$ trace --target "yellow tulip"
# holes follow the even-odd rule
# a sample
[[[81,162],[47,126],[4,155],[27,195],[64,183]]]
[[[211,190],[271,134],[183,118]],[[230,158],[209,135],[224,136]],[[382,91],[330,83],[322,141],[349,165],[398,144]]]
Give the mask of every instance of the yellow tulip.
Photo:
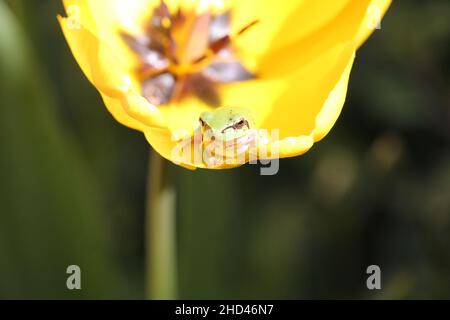
[[[165,158],[188,168],[226,168],[238,166],[255,158],[291,157],[303,154],[328,134],[338,117],[345,101],[350,74],[356,51],[378,26],[391,1],[383,0],[164,0],[63,0],[68,17],[58,17],[63,31],[72,52],[89,81],[98,89],[106,106],[115,119],[124,125],[143,132],[151,146]],[[213,110],[221,106],[245,108],[253,114],[255,129],[263,129],[267,132],[277,132],[276,137],[266,134],[263,144],[249,146],[243,161],[235,156],[222,163],[211,165],[202,157],[195,158],[205,144],[196,139],[199,128],[199,117],[203,112]],[[212,63],[217,62],[223,48],[235,65],[227,64],[224,70],[211,69]],[[204,75],[210,75],[211,71],[217,72],[221,81],[203,80]],[[155,42],[159,49],[148,50]]]

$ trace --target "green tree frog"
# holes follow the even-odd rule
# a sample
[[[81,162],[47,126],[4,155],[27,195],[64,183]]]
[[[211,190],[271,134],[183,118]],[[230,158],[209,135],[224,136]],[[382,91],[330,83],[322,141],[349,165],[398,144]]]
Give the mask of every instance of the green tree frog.
[[[255,131],[254,119],[250,110],[245,108],[235,107],[221,107],[210,112],[205,112],[200,115],[200,121],[203,137],[203,141],[206,143],[214,143],[216,147],[215,155],[229,155],[229,150],[234,150],[235,154],[239,155],[248,150],[249,146],[254,142],[256,137]]]

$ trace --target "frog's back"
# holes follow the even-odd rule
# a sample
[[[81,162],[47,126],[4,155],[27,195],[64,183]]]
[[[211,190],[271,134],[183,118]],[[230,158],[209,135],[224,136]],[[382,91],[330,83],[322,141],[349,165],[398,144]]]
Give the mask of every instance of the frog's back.
[[[209,119],[208,123],[211,127],[218,128],[222,126],[227,123],[232,123],[239,120],[243,118],[253,124],[253,117],[251,112],[249,109],[240,107],[221,107],[211,112],[214,114]]]

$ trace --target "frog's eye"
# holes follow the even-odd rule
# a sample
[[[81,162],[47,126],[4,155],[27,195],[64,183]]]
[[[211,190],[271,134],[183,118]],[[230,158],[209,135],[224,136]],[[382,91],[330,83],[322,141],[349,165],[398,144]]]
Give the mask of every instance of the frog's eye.
[[[206,125],[205,121],[201,118],[199,118],[200,125],[203,127]]]
[[[247,126],[248,130],[249,128],[250,130],[248,121],[244,119],[242,119],[240,120],[232,125],[231,125],[227,127],[222,130],[222,133],[224,133],[228,130],[240,130],[245,126]]]
[[[233,125],[233,128],[237,130],[239,130],[243,128],[245,126],[246,126],[248,127],[248,123],[245,119],[241,119],[241,120]]]

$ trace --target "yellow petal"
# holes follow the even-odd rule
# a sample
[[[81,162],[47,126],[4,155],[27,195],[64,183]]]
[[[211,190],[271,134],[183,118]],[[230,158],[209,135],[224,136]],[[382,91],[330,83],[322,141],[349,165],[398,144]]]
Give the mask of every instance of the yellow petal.
[[[144,21],[149,17],[155,5],[159,3],[159,0],[73,0],[63,0],[66,11],[69,11],[69,9],[78,7],[82,24],[92,31],[102,29],[106,32],[114,31],[118,29],[124,30],[130,32],[140,31]]]
[[[303,134],[296,136],[285,137],[266,146],[264,146],[252,151],[259,158],[268,158],[268,159],[298,156],[304,154],[312,147],[314,143],[319,141],[327,135],[335,123],[341,111],[344,104],[347,92],[349,78],[354,59],[354,53],[349,57],[347,54],[343,53],[342,59],[350,58],[349,59],[341,75],[326,99],[314,120],[314,127],[309,135]],[[293,118],[300,116],[298,112],[292,111]],[[269,155],[268,157],[264,157],[264,155]]]
[[[304,0],[297,9],[290,12],[289,16],[285,18],[281,27],[277,32],[275,37],[270,44],[270,50],[277,50],[295,42],[309,35],[330,23],[342,12],[348,8],[348,4],[353,0],[322,0],[318,1]]]
[[[92,13],[87,0],[62,0],[68,19],[67,23],[70,29],[75,29],[82,25],[82,26],[95,34],[97,27],[97,23],[92,15]]]
[[[167,105],[160,106],[159,109],[169,130],[169,132],[179,139],[191,136],[194,130],[198,127],[200,114],[210,108],[205,103],[193,96],[188,96],[180,101],[171,103]]]
[[[273,79],[267,78],[235,83],[221,87],[220,91],[224,107],[225,106],[231,106],[247,108],[251,110],[257,127],[263,124],[264,122],[276,106],[277,101],[285,91],[287,87],[287,81],[284,79]]]
[[[382,19],[392,1],[390,0],[372,0],[368,1],[354,0],[323,0],[319,1],[296,1],[301,4],[285,18],[283,23],[276,33],[276,35],[270,42],[270,50],[277,50],[302,39],[322,28],[328,28],[332,25],[343,24],[348,23],[347,27],[354,28],[355,26],[349,20],[345,18],[352,14],[355,17],[361,17],[361,8],[365,8],[363,19],[358,28],[356,34],[356,40],[358,44],[362,44],[373,31],[379,28]],[[273,19],[277,18],[274,14]],[[344,41],[343,37],[340,41]]]
[[[353,43],[342,43],[326,51],[285,79],[287,82],[287,89],[273,105],[272,112],[262,124],[261,127],[271,130],[278,129],[282,139],[288,137],[295,137],[303,135],[309,135],[315,127],[316,118],[322,109],[330,93],[336,85],[353,57],[355,49]]]
[[[268,49],[272,40],[276,36],[277,32],[282,26],[286,18],[300,6],[306,0],[279,1],[271,0],[247,0],[241,1],[237,0],[233,2],[233,34],[235,34],[242,28],[252,22],[257,20],[258,24],[253,27],[242,35],[237,38],[237,45],[244,50],[246,54],[255,57],[263,55]]]
[[[322,140],[330,131],[334,125],[338,118],[341,112],[343,106],[345,102],[348,88],[348,84],[351,70],[354,62],[355,55],[353,54],[348,63],[338,82],[330,93],[325,102],[320,112],[316,117],[315,122],[315,127],[312,132],[312,136],[315,142]]]
[[[381,29],[382,25],[382,19],[393,0],[372,0],[366,11],[366,15],[364,19],[356,36],[356,42],[360,47],[375,30]]]
[[[133,105],[129,103],[128,97],[131,93],[140,91],[139,85],[132,75],[122,64],[122,59],[117,58],[112,50],[82,25],[72,29],[72,23],[66,18],[58,17],[61,27],[74,56],[84,73],[91,82],[101,93],[107,105],[108,109],[119,122],[132,128],[142,131],[145,124],[147,125],[151,124],[157,126],[161,125],[161,121],[152,106],[149,104],[147,110],[140,105]]]
[[[183,158],[180,156],[173,156],[177,151],[177,146],[180,143],[174,139],[170,130],[162,128],[155,128],[147,127],[144,133],[147,140],[154,149],[162,156],[168,160],[176,164],[192,170],[198,167],[205,167],[200,164],[195,165],[190,156],[187,158]],[[186,159],[182,162],[181,159]]]
[[[65,0],[65,8],[79,7],[79,16],[82,25],[91,32],[107,46],[115,55],[121,59],[121,64],[130,72],[136,68],[140,63],[139,59],[129,48],[120,35],[123,31],[132,34],[140,34],[144,25],[144,21],[149,18],[154,7],[158,0],[81,0],[77,1],[73,0]]]
[[[272,77],[283,76],[287,73],[293,72],[299,69],[323,53],[341,43],[353,42],[365,16],[370,0],[352,0],[327,24],[304,37],[282,48],[272,50],[263,57],[259,59],[259,65],[258,69],[263,77]],[[299,22],[299,28],[301,28],[301,22]]]
[[[221,105],[225,106],[244,107],[253,111],[254,119],[257,125],[262,123],[272,111],[275,102],[283,93],[286,87],[286,82],[281,79],[270,79],[266,80],[255,80],[223,85],[219,87],[219,91],[221,98]],[[209,106],[194,96],[189,96],[179,101],[158,107],[160,112],[171,133],[179,138],[192,135],[193,131],[198,127],[199,119],[200,114],[205,111],[210,111],[214,109]]]
[[[287,1],[265,0],[255,0],[241,1],[234,1],[233,19],[235,32],[251,21],[258,20],[258,24],[253,27],[238,39],[238,43],[242,45],[244,51],[249,55],[258,57],[270,50],[275,50],[283,47],[314,32],[330,22],[343,11],[352,0],[297,0]]]

